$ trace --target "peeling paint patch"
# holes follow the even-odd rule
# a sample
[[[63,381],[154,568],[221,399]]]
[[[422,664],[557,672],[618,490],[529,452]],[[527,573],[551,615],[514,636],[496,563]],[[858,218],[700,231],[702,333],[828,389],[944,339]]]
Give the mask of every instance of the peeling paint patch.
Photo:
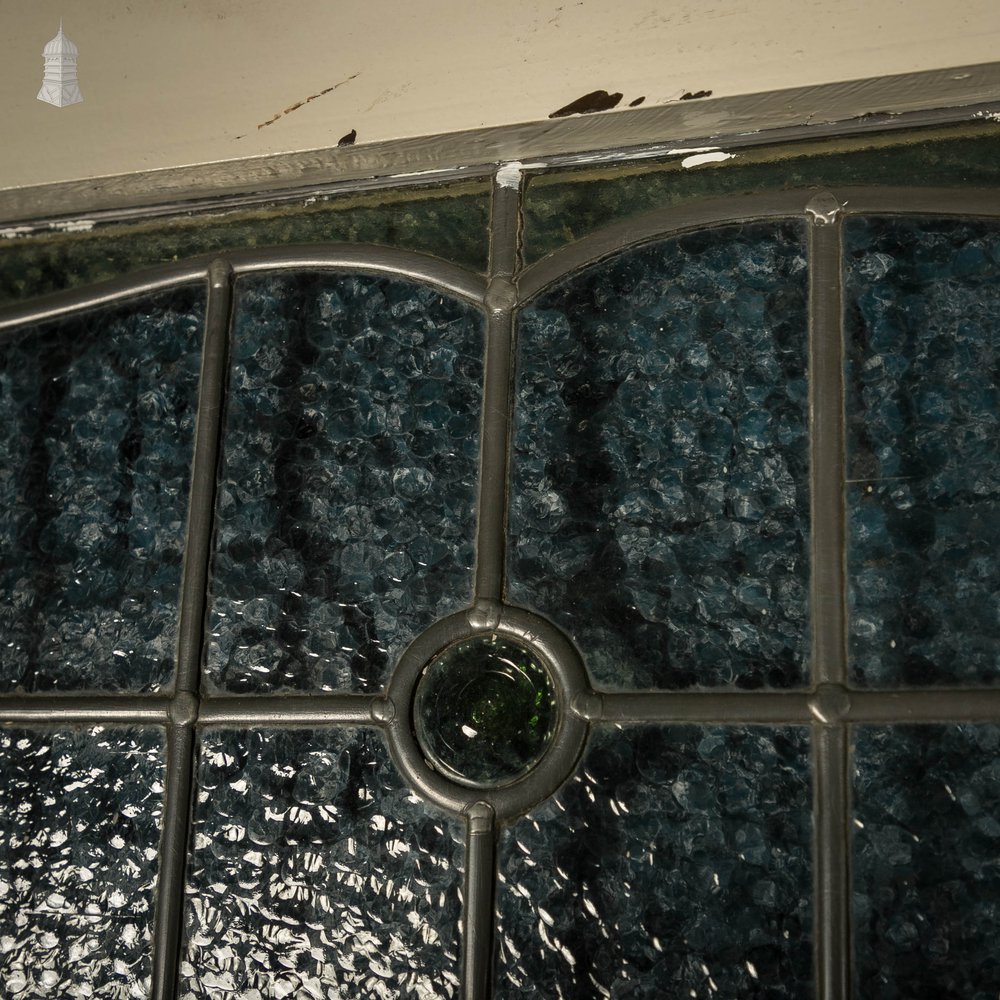
[[[645,100],[645,94],[629,102],[629,107],[636,107],[642,104]]]
[[[390,175],[390,179],[394,180],[425,177],[440,174],[457,174],[472,168],[467,167],[447,168],[433,168],[424,170],[408,172],[403,172]]]
[[[1000,122],[1000,111],[986,110],[982,110],[975,113],[972,117],[979,119],[984,119],[996,122]]]
[[[717,146],[705,146],[701,147],[686,147],[672,148],[667,151],[667,155],[682,155],[709,152],[714,152],[721,149]]]
[[[695,92],[685,92],[680,98],[680,100],[694,100],[709,97],[713,94],[712,90],[702,90]]]
[[[709,163],[720,162],[734,158],[734,154],[719,151],[700,153],[685,157],[681,162],[681,166],[685,168],[690,168]]]
[[[281,118],[317,99],[335,90],[356,78],[360,75],[360,71],[353,74],[340,82],[289,106],[268,120],[257,125],[258,130],[273,124]]]
[[[576,114],[589,114],[613,109],[619,104],[623,97],[622,93],[609,94],[606,90],[597,90],[584,95],[571,103],[549,114],[550,119],[570,116]]]
[[[357,137],[357,133],[356,129],[352,129],[350,132],[343,136],[338,141],[338,146],[349,146],[354,144]]]
[[[92,231],[96,224],[95,220],[80,219],[82,220],[55,221],[38,225],[16,226],[0,229],[0,239],[14,239],[45,230],[71,233]]]
[[[499,167],[495,176],[497,184],[501,187],[515,190],[519,187],[521,174],[523,169],[523,164],[519,161],[512,161]]]
[[[49,223],[49,228],[56,231],[67,232],[88,232],[93,229],[96,223],[94,220],[74,220],[63,222],[55,222]]]
[[[544,167],[545,163],[531,163],[525,164],[519,161],[511,161],[500,166],[495,174],[496,182],[500,187],[516,190],[520,184],[520,177],[524,170]]]

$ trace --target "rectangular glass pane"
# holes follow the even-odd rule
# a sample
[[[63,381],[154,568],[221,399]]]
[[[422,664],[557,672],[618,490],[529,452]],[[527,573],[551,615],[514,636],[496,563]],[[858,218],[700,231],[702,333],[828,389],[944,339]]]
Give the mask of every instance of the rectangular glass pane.
[[[188,873],[187,940],[181,970],[182,1000],[211,1000],[234,993],[252,1000],[288,997],[454,997],[458,995],[458,917],[465,827],[430,809],[404,786],[378,733],[368,730],[303,731],[208,732],[201,739],[193,854]]]
[[[504,833],[500,843],[498,901],[498,998],[533,997],[761,997],[800,1000],[812,996],[811,798],[808,730],[802,729],[651,727],[596,732],[576,775],[555,797]]]
[[[178,606],[204,321],[204,287],[185,287],[123,307],[90,310],[64,321],[22,331],[0,341],[0,609],[0,690],[154,690],[170,683],[174,665]]]
[[[159,729],[92,729],[88,731],[0,730],[0,996],[19,999],[76,997],[141,998],[148,997],[164,774],[164,735]]]
[[[1000,923],[1000,726],[966,724],[859,728],[854,746],[854,934],[855,978],[858,1000],[911,1000],[916,997],[994,997],[1000,990],[1000,967],[996,955]]]
[[[571,634],[597,683],[620,688],[718,686],[790,688],[805,683],[808,582],[808,467],[806,269],[803,226],[789,222],[722,227],[634,249],[572,275],[541,295],[522,315],[519,338],[509,546],[510,600],[544,613]]]
[[[848,493],[852,678],[863,685],[995,684],[1000,678],[1000,339],[1000,228],[995,222],[910,218],[851,219],[846,230],[847,339]]]
[[[391,664],[412,638],[438,618],[468,605],[471,597],[483,340],[481,312],[431,288],[398,280],[357,275],[307,274],[247,279],[237,285],[233,354],[220,491],[207,672],[211,685],[236,692],[288,689],[379,689]]]

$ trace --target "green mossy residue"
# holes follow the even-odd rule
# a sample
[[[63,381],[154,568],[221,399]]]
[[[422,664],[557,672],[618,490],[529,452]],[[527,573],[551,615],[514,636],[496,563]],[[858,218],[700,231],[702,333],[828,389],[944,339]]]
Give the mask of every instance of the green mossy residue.
[[[367,243],[431,254],[481,273],[485,271],[488,251],[489,179],[438,187],[348,195],[256,208],[98,225],[88,232],[51,232],[0,241],[0,303],[17,302],[53,292],[89,285],[154,266],[207,254],[251,248],[338,242]]]
[[[885,185],[967,187],[994,187],[1000,182],[1000,127],[994,122],[978,122],[966,125],[838,138],[809,140],[738,150],[731,160],[688,169],[681,166],[682,155],[663,161],[586,167],[532,178],[527,185],[524,210],[524,260],[530,264],[554,251],[612,223],[656,209],[681,206],[700,199],[816,186]]]

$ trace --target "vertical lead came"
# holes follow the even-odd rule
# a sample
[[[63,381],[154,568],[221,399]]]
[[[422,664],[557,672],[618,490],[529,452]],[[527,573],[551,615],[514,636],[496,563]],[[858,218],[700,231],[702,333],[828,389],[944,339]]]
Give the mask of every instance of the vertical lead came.
[[[181,589],[175,683],[167,734],[167,771],[153,953],[152,1000],[174,1000],[183,941],[182,928],[185,874],[192,805],[195,742],[206,589],[215,498],[216,476],[232,297],[232,269],[226,261],[216,260],[208,268],[209,289],[194,452],[186,550]]]
[[[811,657],[814,694],[809,703],[815,719],[813,727],[815,908],[814,917],[817,1000],[843,1000],[850,995],[851,973],[848,753],[847,715],[850,705],[847,689],[844,461],[844,419],[842,316],[842,206],[833,194],[821,191],[805,205],[809,228],[809,300],[812,576],[811,581],[812,642]]]
[[[506,504],[513,373],[513,328],[517,294],[514,282],[518,268],[522,175],[520,163],[500,165],[492,182],[488,283],[485,299],[488,326],[481,440],[480,490],[476,558],[475,599],[477,606],[491,617],[503,599],[504,585]],[[484,803],[473,806],[468,815],[468,847],[463,929],[463,993],[465,1000],[486,1000],[491,995],[496,867],[495,832],[492,810]]]

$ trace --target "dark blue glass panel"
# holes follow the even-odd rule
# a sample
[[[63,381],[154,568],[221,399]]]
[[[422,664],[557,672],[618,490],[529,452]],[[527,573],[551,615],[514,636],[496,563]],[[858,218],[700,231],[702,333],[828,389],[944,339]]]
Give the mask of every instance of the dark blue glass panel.
[[[287,689],[377,689],[405,644],[437,618],[468,605],[471,593],[482,360],[482,320],[479,311],[423,286],[367,276],[308,273],[249,279],[238,284],[231,382],[214,572],[208,674],[211,684],[235,692]]]
[[[852,677],[857,683],[874,686],[996,683],[1000,678],[1000,254],[1000,229],[992,222],[891,218],[851,221],[847,227],[847,373],[849,552]]]
[[[181,967],[183,998],[210,1000],[235,992],[248,997],[335,997],[450,998],[458,995],[458,916],[464,829],[417,800],[394,769],[377,732],[339,730],[287,731],[211,732],[202,738],[193,856],[189,867],[185,957]]]
[[[170,683],[175,653],[176,625],[203,326],[204,289],[185,288],[113,309],[93,310],[60,323],[26,330],[0,343],[0,611],[0,688],[25,690],[78,689],[154,689]]]
[[[854,752],[854,929],[855,975],[858,1000],[906,1000],[945,997],[991,1000],[1000,993],[1000,862],[1000,726],[967,724],[858,729]]]
[[[498,997],[643,998],[731,997],[800,1000],[812,996],[811,913],[811,802],[808,734],[805,729],[651,727],[595,732],[577,775],[554,798],[504,833],[500,844]]]
[[[148,997],[164,771],[164,738],[158,729],[94,729],[87,731],[37,731],[10,729],[0,731],[0,995],[11,998]]]
[[[781,223],[718,228],[632,250],[568,278],[527,309],[521,320],[510,524],[510,598],[550,617],[573,635],[598,683],[616,687],[763,686],[780,688],[803,684],[806,649],[808,495],[806,266],[800,225]]]

